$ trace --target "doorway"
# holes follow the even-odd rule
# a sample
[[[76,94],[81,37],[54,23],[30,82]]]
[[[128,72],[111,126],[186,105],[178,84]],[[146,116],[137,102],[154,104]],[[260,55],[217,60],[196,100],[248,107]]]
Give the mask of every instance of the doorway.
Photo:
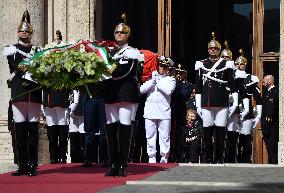
[[[207,45],[211,38],[211,32],[215,31],[216,40],[220,42],[223,50],[224,47],[224,41],[228,41],[230,48],[233,53],[233,59],[236,59],[239,55],[238,50],[242,47],[249,62],[251,61],[252,43],[252,11],[253,9],[252,0],[243,1],[230,1],[226,0],[210,1],[205,0],[193,1],[190,2],[190,6],[185,6],[189,2],[185,0],[178,1],[172,1],[172,14],[171,12],[172,20],[172,56],[177,62],[182,64],[183,68],[187,70],[189,74],[189,82],[195,82],[194,67],[195,61],[207,58],[208,56],[207,49]],[[248,72],[252,72],[251,62],[247,67]]]

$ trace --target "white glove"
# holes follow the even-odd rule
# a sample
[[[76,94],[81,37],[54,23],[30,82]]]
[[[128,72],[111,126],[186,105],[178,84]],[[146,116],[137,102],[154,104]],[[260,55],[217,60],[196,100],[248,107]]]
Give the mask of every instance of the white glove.
[[[7,47],[4,47],[3,51],[3,55],[5,56],[14,55],[17,51],[18,49],[14,46],[11,45]]]
[[[248,108],[250,108],[249,105],[249,99],[248,98],[244,98],[243,101],[243,108],[244,106],[243,112],[240,113],[240,119],[243,120],[244,120],[244,117],[248,114],[250,109]]]
[[[22,51],[18,49],[14,46],[10,46],[8,47],[4,47],[3,51],[3,55],[6,56],[13,55],[17,52],[24,56],[28,58],[29,58],[33,57],[29,54]]]
[[[71,113],[72,112],[75,111],[76,107],[77,109],[78,103],[73,103],[69,105],[69,109]]]
[[[257,116],[254,118],[253,123],[253,128],[257,128],[256,127],[259,122],[261,118],[262,110],[262,105],[257,105],[256,109],[257,107]]]
[[[230,108],[229,106],[229,113],[228,117],[231,117],[237,108],[238,106],[238,94],[239,93],[235,92],[233,93],[232,94],[233,100],[233,104]]]
[[[157,82],[159,79],[159,75],[157,71],[153,71],[152,74],[152,79]]]
[[[200,117],[202,117],[202,113],[201,102],[201,94],[196,94],[195,96],[197,112]]]

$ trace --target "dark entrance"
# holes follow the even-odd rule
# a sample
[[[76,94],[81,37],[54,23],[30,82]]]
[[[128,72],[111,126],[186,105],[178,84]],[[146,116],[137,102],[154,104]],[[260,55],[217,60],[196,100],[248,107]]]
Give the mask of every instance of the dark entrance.
[[[131,29],[131,36],[129,40],[130,45],[139,49],[147,49],[157,53],[157,1],[149,0],[97,0],[96,15],[96,39],[102,39],[113,40],[113,32],[115,27],[118,23],[122,22],[121,17],[122,13],[127,13],[127,25],[129,25]]]
[[[221,0],[213,1],[206,0],[190,1],[190,6],[186,6],[189,2],[185,0],[178,1],[172,1],[172,55],[176,61],[180,62],[184,67],[185,69],[189,70],[189,80],[194,82],[194,65],[196,60],[204,59],[208,56],[207,49],[207,45],[211,38],[211,32],[214,31],[216,35],[216,39],[222,44],[222,50],[224,47],[223,45],[225,40],[229,41],[230,48],[233,53],[233,59],[237,58],[240,54],[238,52],[239,48],[243,48],[246,54],[248,61],[251,61],[252,42],[252,1]],[[247,67],[249,72],[251,71],[251,62]]]

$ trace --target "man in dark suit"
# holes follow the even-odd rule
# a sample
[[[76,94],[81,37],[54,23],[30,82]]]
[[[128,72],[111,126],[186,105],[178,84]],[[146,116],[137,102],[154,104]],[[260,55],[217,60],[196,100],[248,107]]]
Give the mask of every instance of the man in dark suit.
[[[279,139],[278,112],[278,92],[275,86],[274,85],[274,78],[272,75],[268,75],[264,77],[263,82],[262,107],[263,105],[262,118],[261,122],[263,137],[266,145],[268,157],[268,163],[271,164],[277,164],[278,160],[277,161],[278,151],[277,147]]]

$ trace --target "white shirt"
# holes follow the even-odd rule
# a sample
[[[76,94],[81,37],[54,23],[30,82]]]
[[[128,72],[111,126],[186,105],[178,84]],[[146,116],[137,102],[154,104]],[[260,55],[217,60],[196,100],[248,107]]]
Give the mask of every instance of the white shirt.
[[[147,98],[145,103],[144,112],[144,118],[151,119],[171,119],[171,109],[170,105],[171,101],[171,95],[173,92],[176,86],[176,80],[172,77],[158,74],[156,70],[152,74],[152,78],[144,83],[140,88],[140,91],[142,94],[147,93]]]

